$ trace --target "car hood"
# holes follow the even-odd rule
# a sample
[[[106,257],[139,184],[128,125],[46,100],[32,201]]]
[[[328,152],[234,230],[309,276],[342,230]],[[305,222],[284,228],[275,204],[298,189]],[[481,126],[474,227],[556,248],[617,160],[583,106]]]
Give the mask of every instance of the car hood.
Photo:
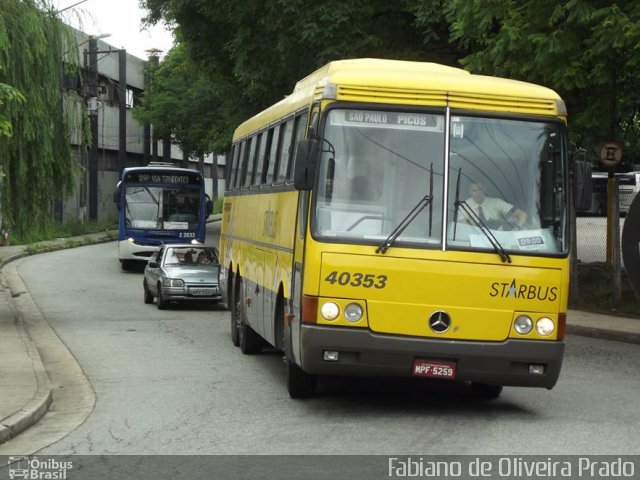
[[[185,280],[195,279],[197,281],[204,280],[207,282],[218,282],[218,266],[212,266],[167,266],[163,268],[166,276],[173,278],[179,278]]]

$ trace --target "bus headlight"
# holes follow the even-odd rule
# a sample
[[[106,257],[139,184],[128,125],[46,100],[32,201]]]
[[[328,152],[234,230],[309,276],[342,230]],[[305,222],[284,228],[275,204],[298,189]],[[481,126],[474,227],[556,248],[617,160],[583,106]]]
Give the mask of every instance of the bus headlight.
[[[184,287],[184,281],[181,279],[169,278],[165,278],[163,281],[163,285],[169,287]]]
[[[541,317],[536,323],[536,329],[538,333],[542,336],[549,336],[554,332],[555,328],[554,322],[550,318],[546,317]]]
[[[517,333],[524,335],[528,334],[532,330],[533,326],[533,322],[531,318],[525,315],[521,315],[516,318],[515,322],[514,327]]]
[[[321,310],[321,314],[324,319],[330,321],[334,320],[339,316],[340,310],[337,304],[332,302],[327,302],[322,305]]]
[[[355,303],[351,303],[345,307],[344,312],[344,317],[350,322],[358,322],[362,317],[363,311],[361,306]]]

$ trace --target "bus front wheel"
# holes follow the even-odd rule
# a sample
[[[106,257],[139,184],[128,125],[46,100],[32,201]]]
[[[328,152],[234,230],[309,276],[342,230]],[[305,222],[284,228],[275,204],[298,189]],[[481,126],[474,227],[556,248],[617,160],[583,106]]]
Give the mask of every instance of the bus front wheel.
[[[307,398],[315,395],[317,386],[317,378],[316,376],[303,371],[300,367],[287,358],[285,361],[286,365],[287,386],[289,394],[291,398]]]

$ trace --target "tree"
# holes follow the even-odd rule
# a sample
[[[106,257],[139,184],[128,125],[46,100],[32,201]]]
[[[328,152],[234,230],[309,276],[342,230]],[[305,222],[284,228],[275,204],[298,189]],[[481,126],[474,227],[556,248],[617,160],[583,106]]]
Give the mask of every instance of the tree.
[[[562,2],[551,0],[493,0],[489,2],[453,0],[447,4],[446,13],[452,25],[452,37],[473,52],[460,61],[469,69],[476,73],[495,74],[540,83],[556,90],[566,100],[570,116],[570,125],[573,143],[594,151],[603,140],[620,140],[639,157],[640,147],[638,139],[640,119],[638,115],[640,100],[637,73],[640,63],[640,8],[637,1],[573,0]]]
[[[177,39],[182,44],[194,70],[204,72],[216,99],[212,106],[218,120],[210,137],[217,147],[229,144],[233,130],[240,122],[290,93],[296,81],[330,61],[343,58],[374,57],[437,61],[451,65],[465,52],[448,40],[447,29],[441,6],[445,0],[430,1],[429,7],[417,8],[421,2],[405,0],[391,3],[383,0],[327,0],[316,2],[289,0],[228,2],[224,0],[142,0],[142,4],[149,9],[148,23],[164,21],[174,26]]]
[[[0,96],[4,97],[1,114],[6,134],[8,125],[12,125],[11,136],[4,135],[0,142],[1,168],[5,176],[2,186],[2,211],[4,224],[23,236],[43,230],[50,221],[53,202],[62,199],[73,187],[77,168],[72,158],[61,81],[64,71],[62,58],[67,50],[70,34],[54,15],[45,0],[3,0],[0,5],[0,83],[5,85],[0,90]]]

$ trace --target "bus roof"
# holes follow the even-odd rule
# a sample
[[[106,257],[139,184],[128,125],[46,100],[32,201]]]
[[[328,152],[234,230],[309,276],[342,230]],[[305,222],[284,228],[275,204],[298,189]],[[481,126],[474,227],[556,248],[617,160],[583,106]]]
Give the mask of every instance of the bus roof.
[[[292,94],[243,123],[235,130],[234,139],[242,137],[271,123],[299,109],[315,100],[324,99],[407,105],[451,106],[452,108],[566,117],[566,108],[559,95],[551,89],[535,84],[503,78],[472,74],[462,69],[434,63],[365,58],[333,61],[297,82]]]

